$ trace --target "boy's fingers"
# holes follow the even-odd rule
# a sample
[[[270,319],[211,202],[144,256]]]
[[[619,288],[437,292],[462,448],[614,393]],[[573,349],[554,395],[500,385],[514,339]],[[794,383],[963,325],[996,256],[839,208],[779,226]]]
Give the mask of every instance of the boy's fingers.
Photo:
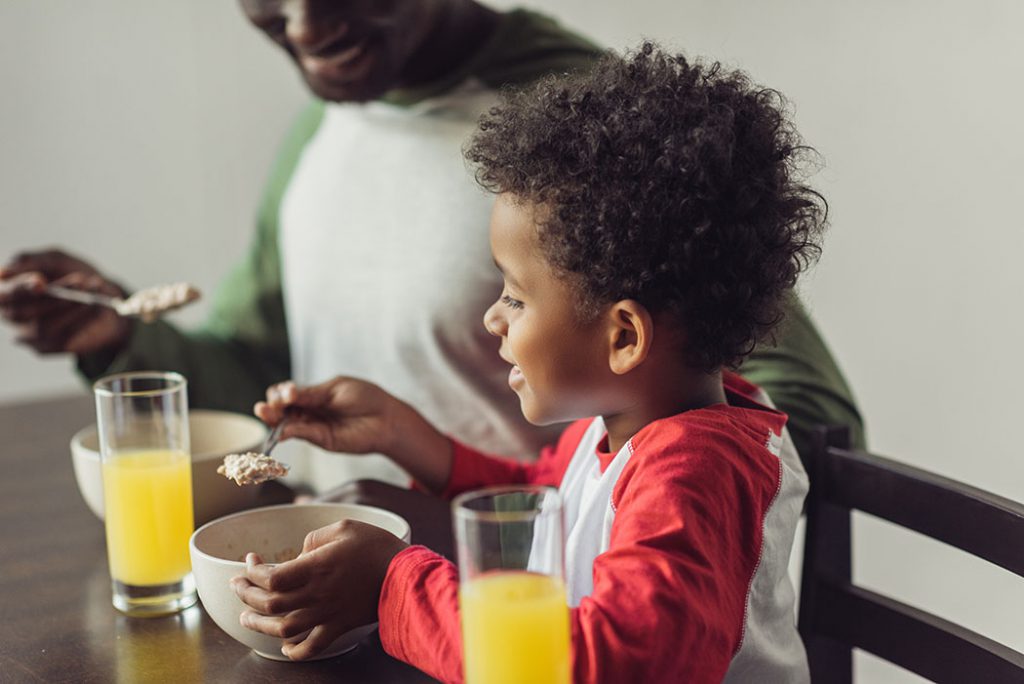
[[[292,416],[284,426],[281,432],[281,440],[296,438],[302,439],[325,448],[330,446],[332,438],[330,428],[321,421],[300,416]]]
[[[286,405],[267,402],[257,402],[254,406],[254,414],[269,426],[275,427],[288,415],[289,419],[282,429],[280,435],[280,441],[296,438],[303,439],[321,446],[326,446],[330,437],[330,431],[323,421],[295,411],[286,411]]]
[[[336,395],[337,387],[342,378],[336,378],[319,384],[301,387],[294,382],[290,380],[270,386],[266,392],[266,403],[273,405],[280,405],[304,408],[325,409],[330,406]]]
[[[294,638],[304,633],[316,624],[307,611],[300,610],[291,612],[281,616],[264,615],[254,611],[244,611],[240,616],[239,621],[242,626],[248,629],[284,639]]]
[[[303,545],[303,553],[308,553],[338,539],[342,538],[340,523],[334,523],[309,532],[305,537]]]
[[[246,567],[245,576],[255,585],[268,591],[279,592],[286,592],[297,588],[304,583],[308,574],[304,561],[300,558],[273,566],[262,563],[257,554],[251,553],[246,555]]]
[[[293,384],[288,388],[290,391],[288,403],[296,406],[310,408],[324,408],[329,405],[332,394],[332,388],[335,381],[331,380],[324,383],[303,387],[298,387]]]
[[[244,628],[273,636],[279,636],[280,626],[280,618],[262,615],[254,611],[245,610],[239,615],[239,622]]]
[[[386,531],[362,521],[346,519],[316,529],[308,533],[304,539],[303,552],[305,554],[335,542],[345,545],[356,543],[366,536],[383,535],[391,539],[395,536]],[[324,562],[331,563],[337,562],[324,555]],[[313,556],[318,558],[329,552],[325,551]],[[329,551],[336,554],[338,549],[334,548]],[[345,550],[343,545],[340,549]]]
[[[270,592],[252,583],[244,575],[231,579],[231,588],[239,599],[248,606],[258,612],[265,615],[281,615],[302,607],[309,599],[296,592]]]
[[[290,403],[289,399],[293,396],[295,385],[293,381],[289,380],[284,382],[274,384],[267,388],[266,395],[266,402],[270,404],[285,404]]]
[[[297,643],[289,643],[282,646],[282,654],[292,660],[304,660],[318,654],[324,650],[339,636],[348,630],[340,626],[320,624],[313,628],[305,639]]]
[[[273,426],[280,422],[283,415],[283,408],[277,405],[270,404],[261,400],[254,405],[254,414],[263,421],[269,425]]]

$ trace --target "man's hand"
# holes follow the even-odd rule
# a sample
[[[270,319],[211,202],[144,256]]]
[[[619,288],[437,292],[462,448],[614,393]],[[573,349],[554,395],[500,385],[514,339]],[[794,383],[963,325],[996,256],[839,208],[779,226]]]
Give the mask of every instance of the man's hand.
[[[353,520],[345,520],[308,533],[301,554],[295,559],[275,566],[267,565],[254,553],[246,554],[246,574],[232,579],[232,588],[241,601],[252,609],[241,613],[240,624],[255,631],[293,641],[282,646],[282,654],[293,660],[304,660],[319,654],[338,637],[351,629],[377,621],[377,610],[382,586],[392,558],[409,545],[390,533],[373,525]],[[300,641],[295,638],[308,631]]]
[[[68,352],[79,355],[119,348],[125,344],[131,332],[132,323],[106,307],[91,306],[57,299],[44,294],[45,287],[50,284],[123,298],[125,291],[87,263],[57,250],[19,254],[0,269],[0,315],[17,328],[17,341],[42,354]]]

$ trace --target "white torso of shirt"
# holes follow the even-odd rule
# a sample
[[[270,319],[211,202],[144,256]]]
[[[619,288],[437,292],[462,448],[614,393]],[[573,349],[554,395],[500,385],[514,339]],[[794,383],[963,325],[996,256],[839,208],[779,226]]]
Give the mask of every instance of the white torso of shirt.
[[[615,512],[612,502],[612,491],[632,452],[628,442],[616,455],[603,474],[595,451],[607,432],[602,417],[596,417],[584,433],[559,486],[559,492],[562,498],[565,539],[563,558],[567,598],[569,607],[577,607],[582,599],[593,592],[593,564],[597,556],[608,549]],[[551,549],[545,541],[539,541],[531,551],[530,566],[534,569],[552,569]]]
[[[317,383],[340,374],[371,380],[415,407],[440,429],[477,448],[517,458],[533,457],[558,431],[532,428],[521,415],[518,399],[507,385],[509,367],[498,356],[499,341],[483,329],[483,313],[500,294],[501,280],[490,255],[488,225],[493,198],[478,186],[461,153],[481,114],[496,101],[495,93],[471,82],[447,95],[404,108],[383,104],[328,104],[320,127],[305,148],[281,204],[279,233],[283,287],[294,378],[299,383]],[[369,477],[405,484],[409,477],[383,457],[350,457],[324,454],[292,444],[282,455],[293,463],[294,480],[306,481],[319,492],[351,479]]]

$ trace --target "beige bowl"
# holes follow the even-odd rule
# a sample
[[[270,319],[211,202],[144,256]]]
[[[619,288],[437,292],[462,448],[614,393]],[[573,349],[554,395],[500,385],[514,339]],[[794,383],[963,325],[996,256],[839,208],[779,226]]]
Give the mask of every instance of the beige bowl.
[[[260,488],[253,486],[239,486],[215,472],[226,454],[257,450],[261,447],[267,431],[263,423],[251,416],[227,412],[197,409],[189,412],[189,426],[192,457],[193,503],[195,522],[197,526],[215,518],[253,506]],[[81,429],[71,440],[72,463],[80,492],[90,510],[102,520],[104,515],[102,475],[96,425]]]
[[[206,612],[222,630],[263,657],[284,661],[289,660],[280,652],[284,640],[250,630],[240,625],[239,618],[245,607],[232,590],[229,583],[231,579],[244,573],[244,557],[247,552],[255,552],[268,562],[293,558],[301,551],[305,537],[311,531],[344,519],[351,519],[373,524],[408,542],[410,538],[410,527],[404,519],[394,513],[373,507],[351,504],[320,503],[262,507],[227,516],[208,523],[195,531],[190,540],[191,564],[200,599]],[[350,650],[376,627],[374,623],[352,630],[340,636],[315,659],[328,658]]]

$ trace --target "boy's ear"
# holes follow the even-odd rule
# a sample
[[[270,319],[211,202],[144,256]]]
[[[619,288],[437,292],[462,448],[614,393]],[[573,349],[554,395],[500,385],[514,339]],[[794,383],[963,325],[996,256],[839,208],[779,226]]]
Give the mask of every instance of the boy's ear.
[[[607,313],[609,348],[609,366],[612,372],[618,375],[626,374],[641,364],[650,353],[654,332],[653,318],[645,306],[634,300],[621,300],[611,305]]]

